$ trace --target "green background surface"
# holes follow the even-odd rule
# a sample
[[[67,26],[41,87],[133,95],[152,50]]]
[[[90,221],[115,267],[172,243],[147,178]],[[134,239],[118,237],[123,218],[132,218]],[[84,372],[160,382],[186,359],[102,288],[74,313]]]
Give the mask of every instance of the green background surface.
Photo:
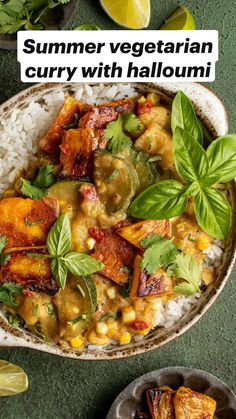
[[[26,349],[0,349],[0,358],[8,360],[22,366],[29,376],[30,387],[27,393],[10,398],[2,398],[0,402],[0,419],[86,419],[105,418],[111,404],[120,391],[135,378],[147,372],[166,366],[180,365],[199,368],[214,374],[223,380],[236,392],[236,312],[235,308],[236,284],[236,270],[234,270],[223,292],[214,305],[193,328],[176,340],[158,350],[128,359],[112,361],[86,362],[66,359]],[[219,31],[220,39],[220,57],[217,66],[217,76],[215,82],[208,85],[223,99],[228,111],[230,132],[236,132],[236,108],[235,104],[236,94],[235,82],[236,48],[236,3],[231,0],[194,0],[184,2],[192,10],[198,29],[215,29]],[[24,88],[29,86],[20,82],[20,71],[15,52],[0,50],[0,103]],[[95,23],[104,29],[120,29],[103,13],[97,0],[81,0],[78,9],[69,24],[73,26],[85,23]],[[152,0],[152,17],[150,29],[157,29],[163,21],[179,5],[177,0]]]

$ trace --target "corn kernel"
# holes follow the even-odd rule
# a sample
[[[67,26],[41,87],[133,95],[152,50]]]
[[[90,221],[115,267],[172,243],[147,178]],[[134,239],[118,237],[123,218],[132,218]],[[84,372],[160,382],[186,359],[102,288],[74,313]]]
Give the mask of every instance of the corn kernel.
[[[121,334],[119,340],[120,345],[124,345],[130,343],[132,337],[130,333],[128,332],[124,332],[126,333]]]
[[[122,321],[125,323],[129,323],[135,320],[136,316],[136,314],[134,310],[130,307],[125,307],[122,311]]]
[[[150,328],[146,328],[148,329],[145,329],[141,331],[139,331],[139,334],[143,336],[145,336],[150,332]]]
[[[197,242],[197,245],[200,250],[204,250],[208,248],[210,244],[210,241],[207,236],[201,236]]]
[[[88,341],[94,345],[98,346],[102,346],[108,344],[109,342],[109,338],[105,336],[100,337],[98,336],[97,335],[95,331],[91,331],[88,337]]]
[[[115,299],[116,297],[116,289],[113,285],[113,287],[109,287],[107,290],[107,294],[110,299]]]
[[[70,345],[74,348],[78,348],[82,346],[83,346],[84,340],[84,338],[80,335],[70,340]]]
[[[99,334],[106,335],[108,331],[108,328],[106,323],[104,322],[98,322],[96,326],[96,332]]]
[[[90,237],[86,240],[86,245],[88,249],[89,250],[93,250],[95,246],[96,242],[96,240],[94,238]]]
[[[114,337],[114,339],[116,335],[117,337],[118,329],[118,322],[115,320],[110,318],[110,319],[107,320],[107,325],[108,329],[107,336],[110,336],[108,337],[112,338]]]
[[[153,92],[154,93],[149,93],[147,96],[147,100],[150,100],[153,104],[155,107],[160,101],[160,95],[157,94]]]

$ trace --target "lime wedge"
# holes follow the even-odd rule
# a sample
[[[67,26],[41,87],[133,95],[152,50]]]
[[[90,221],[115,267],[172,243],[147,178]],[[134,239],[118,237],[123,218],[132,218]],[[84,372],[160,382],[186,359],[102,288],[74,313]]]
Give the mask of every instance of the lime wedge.
[[[27,390],[28,388],[28,378],[26,374],[19,366],[15,365],[3,360],[0,360],[0,396],[9,396],[18,394]]]
[[[101,5],[105,11],[113,21],[122,26],[131,29],[141,29],[147,27],[149,23],[150,19],[150,0],[100,0]]]
[[[160,28],[160,30],[194,30],[195,28],[195,24],[194,19],[190,11],[186,6],[182,5],[181,6],[176,9],[176,10],[166,21]]]

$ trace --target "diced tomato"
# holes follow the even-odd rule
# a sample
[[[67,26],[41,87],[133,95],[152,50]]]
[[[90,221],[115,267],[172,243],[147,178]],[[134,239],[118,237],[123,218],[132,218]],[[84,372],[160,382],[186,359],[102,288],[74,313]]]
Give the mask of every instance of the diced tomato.
[[[139,115],[142,114],[150,112],[153,105],[152,101],[147,100],[145,103],[142,103],[138,104],[138,113]]]
[[[96,226],[89,228],[88,233],[89,231],[89,235],[93,238],[98,242],[104,241],[103,240],[105,237],[105,232],[104,234],[103,230]]]
[[[137,321],[139,320],[135,321],[134,321],[131,323],[130,324],[131,327],[136,330],[141,330],[141,331],[146,329],[150,327],[149,326],[147,322],[143,321]]]
[[[96,191],[94,187],[92,186],[82,186],[80,189],[80,191],[82,195],[85,199],[96,201],[98,199]]]

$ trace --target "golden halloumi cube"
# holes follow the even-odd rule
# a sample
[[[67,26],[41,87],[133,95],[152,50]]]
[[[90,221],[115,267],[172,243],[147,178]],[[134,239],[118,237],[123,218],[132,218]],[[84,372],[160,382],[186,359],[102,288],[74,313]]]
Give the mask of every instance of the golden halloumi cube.
[[[169,220],[146,220],[137,223],[116,229],[116,233],[121,236],[132,244],[140,249],[143,249],[140,243],[143,238],[153,235],[159,235],[168,239],[170,238],[170,224]]]
[[[160,268],[154,273],[150,275],[146,272],[142,270],[140,266],[143,258],[139,255],[137,255],[134,262],[134,271],[132,281],[132,285],[130,295],[131,299],[136,299],[146,297],[151,297],[149,298],[160,296],[164,296],[168,295],[172,293],[173,286],[171,278],[169,278],[164,270]]]
[[[14,197],[12,198],[5,198],[0,201],[0,236],[5,236],[7,239],[6,248],[18,247],[37,246],[42,245],[46,243],[47,235],[50,229],[57,218],[59,209],[57,199],[44,197],[39,200],[26,199],[18,197]]]
[[[175,411],[176,419],[213,419],[216,408],[216,401],[210,397],[204,394],[202,394],[185,387],[180,387],[176,393],[173,400],[174,400]]]
[[[136,141],[134,145],[136,150],[142,151],[151,157],[157,155],[161,157],[161,160],[157,163],[164,171],[169,170],[174,170],[173,151],[172,138],[170,134],[156,122],[150,124],[146,130]]]
[[[173,399],[175,392],[171,389],[167,387],[162,387],[164,388],[158,388],[150,389],[146,391],[146,396],[147,402],[151,416],[152,419],[174,419],[175,417]]]
[[[0,268],[0,283],[5,283],[12,282],[18,284],[31,291],[42,292],[50,295],[54,295],[58,291],[58,287],[52,275],[51,268],[51,260],[47,258],[38,258],[28,255],[31,254],[35,254],[46,255],[48,250],[44,247],[27,247],[29,248],[11,249],[8,253],[9,258]]]

